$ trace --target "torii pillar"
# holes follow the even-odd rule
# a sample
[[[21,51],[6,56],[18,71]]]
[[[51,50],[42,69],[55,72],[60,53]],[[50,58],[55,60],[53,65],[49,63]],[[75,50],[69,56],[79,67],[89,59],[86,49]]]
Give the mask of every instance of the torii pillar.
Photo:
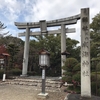
[[[65,51],[66,51],[66,36],[65,25],[63,24],[61,24],[61,53]],[[64,66],[66,59],[66,55],[61,55],[61,75],[63,76],[64,70],[62,68]]]
[[[25,40],[24,48],[24,52],[23,65],[22,75],[20,76],[27,76],[28,63],[29,51],[29,38],[30,32],[30,28],[26,27]]]

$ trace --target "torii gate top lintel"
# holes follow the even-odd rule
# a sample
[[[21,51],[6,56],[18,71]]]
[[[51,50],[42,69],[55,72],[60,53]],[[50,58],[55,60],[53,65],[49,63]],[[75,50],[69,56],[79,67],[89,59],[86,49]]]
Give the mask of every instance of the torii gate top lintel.
[[[60,26],[61,24],[68,25],[75,24],[78,22],[76,21],[80,19],[80,14],[77,15],[65,18],[55,20],[47,21],[46,20],[47,27],[54,26]],[[33,28],[39,28],[40,27],[40,23],[38,22],[24,22],[26,23],[15,22],[15,26],[16,25],[18,29],[26,29],[27,25],[30,29]]]

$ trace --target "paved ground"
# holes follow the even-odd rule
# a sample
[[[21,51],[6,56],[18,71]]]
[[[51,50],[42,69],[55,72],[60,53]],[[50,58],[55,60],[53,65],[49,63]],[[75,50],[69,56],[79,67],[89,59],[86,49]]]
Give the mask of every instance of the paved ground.
[[[55,92],[53,92],[47,91],[48,94],[49,92],[49,98],[47,99],[39,99],[37,95],[42,91],[36,87],[36,88],[31,86],[17,85],[4,84],[0,84],[0,100],[64,100],[64,99],[66,95],[65,91],[64,93],[63,91],[63,87],[60,91],[60,88],[59,91]]]
[[[96,100],[100,100],[100,97],[93,96],[91,97],[93,98],[89,99],[84,98],[86,99],[81,99],[81,96],[78,94],[68,94],[65,92],[64,91],[65,87],[59,88],[58,91],[55,91],[55,88],[51,88],[47,89],[46,87],[46,92],[49,93],[49,98],[45,99],[42,99],[38,98],[38,95],[41,91],[41,89],[37,87],[33,86],[19,85],[5,84],[5,82],[0,82],[0,100]],[[66,99],[65,98],[66,96]]]
[[[37,77],[37,76],[35,77],[30,77],[22,78],[18,77],[15,79],[11,80],[7,80],[4,82],[0,81],[0,100],[100,100],[100,97],[92,96],[92,98],[90,99],[85,99],[87,98],[82,99],[80,95],[81,94],[72,94],[65,92],[64,91],[66,87],[62,86],[61,88],[55,87],[55,85],[53,84],[52,83],[50,87],[47,87],[46,88],[46,93],[49,93],[49,98],[45,99],[40,99],[38,96],[39,93],[41,93],[41,85],[39,85],[40,83],[36,83],[33,84],[33,82],[35,82],[37,80],[37,82],[39,81],[38,80],[41,80],[41,77]],[[55,80],[53,81],[58,82],[56,83],[56,87],[58,83],[59,82],[58,78],[57,77],[51,78],[53,77],[49,78],[51,77],[47,78],[47,81],[53,82],[51,81]],[[51,84],[47,85],[49,86]],[[38,85],[34,85],[35,84],[36,84]],[[32,80],[36,80],[34,81]],[[11,84],[12,83],[14,84]],[[18,84],[19,83],[21,84]],[[54,85],[54,88],[53,86]]]
[[[81,98],[80,94],[70,94],[70,96],[69,94],[67,98],[69,98],[65,100],[100,100],[100,97],[94,96],[91,97],[93,98]]]

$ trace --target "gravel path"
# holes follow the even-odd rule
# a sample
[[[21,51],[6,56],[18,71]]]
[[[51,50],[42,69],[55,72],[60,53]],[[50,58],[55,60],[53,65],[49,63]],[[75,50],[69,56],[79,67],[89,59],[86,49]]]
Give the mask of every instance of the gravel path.
[[[63,87],[62,89],[58,89],[60,90],[56,92],[48,91],[45,92],[49,93],[49,98],[47,99],[39,99],[38,96],[38,94],[42,91],[36,87],[36,88],[31,86],[17,85],[4,84],[0,84],[0,100],[64,100],[64,99],[67,94],[64,92],[63,91]]]

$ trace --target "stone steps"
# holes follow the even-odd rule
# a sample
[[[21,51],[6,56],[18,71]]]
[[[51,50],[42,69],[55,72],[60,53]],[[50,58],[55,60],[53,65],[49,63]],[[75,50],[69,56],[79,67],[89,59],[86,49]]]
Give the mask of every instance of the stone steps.
[[[6,79],[5,84],[20,85],[33,86],[40,88],[41,88],[42,84],[42,80],[40,79],[27,79],[21,78],[17,78],[12,80],[7,80]],[[47,87],[52,88],[59,88],[61,83],[61,82],[49,79],[46,79],[46,87],[49,88]]]

